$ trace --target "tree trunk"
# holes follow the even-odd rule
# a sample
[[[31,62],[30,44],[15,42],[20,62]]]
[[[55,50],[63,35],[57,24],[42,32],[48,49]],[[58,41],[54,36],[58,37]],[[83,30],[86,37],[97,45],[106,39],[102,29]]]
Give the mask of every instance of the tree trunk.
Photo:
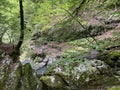
[[[13,54],[13,60],[14,62],[18,61],[18,58],[20,54],[20,49],[22,45],[24,38],[24,12],[23,7],[22,0],[19,0],[19,4],[20,12],[20,28],[21,26],[20,31],[20,35],[19,40],[17,44],[15,49],[16,49],[14,53]]]
[[[17,45],[17,49],[19,50],[20,49],[24,39],[24,13],[23,9],[22,0],[19,0],[19,3],[20,7],[19,5],[20,9],[20,27],[21,25],[20,34],[19,41]]]

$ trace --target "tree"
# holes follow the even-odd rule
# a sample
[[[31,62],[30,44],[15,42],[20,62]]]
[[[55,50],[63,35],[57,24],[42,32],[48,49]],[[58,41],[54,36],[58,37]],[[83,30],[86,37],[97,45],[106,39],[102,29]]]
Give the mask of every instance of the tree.
[[[14,54],[13,57],[14,62],[16,62],[18,59],[19,54],[20,56],[20,49],[23,43],[24,37],[24,12],[23,7],[22,0],[19,0],[19,4],[20,12],[20,28],[21,26],[20,31],[20,35],[19,40],[15,48],[16,49],[14,53],[12,54]]]
[[[12,59],[13,59],[13,62],[17,62],[18,61],[18,58],[20,54],[20,49],[23,43],[23,40],[24,40],[24,10],[23,10],[23,4],[22,4],[22,0],[19,0],[19,9],[20,9],[20,36],[19,36],[19,39],[17,45],[16,45],[12,43],[11,45],[10,43],[6,44],[6,43],[2,42],[2,39],[4,35],[7,31],[9,31],[9,29],[11,27],[10,25],[12,24],[9,25],[9,22],[11,22],[11,21],[8,22],[7,25],[6,25],[6,23],[1,23],[2,24],[2,26],[0,26],[1,27],[5,30],[0,29],[2,30],[1,34],[0,34],[0,50],[3,52],[9,55],[9,56],[11,56]],[[8,26],[9,25],[9,27],[5,28],[5,26]],[[3,13],[3,16],[5,12]],[[10,17],[10,14],[9,14],[9,17]],[[12,23],[14,23],[14,21]],[[11,20],[11,19],[8,19]],[[19,29],[17,28],[17,29]],[[13,24],[14,25],[14,24]],[[18,33],[18,32],[17,33]]]
[[[20,49],[24,39],[24,13],[23,9],[22,0],[19,0],[19,3],[20,7],[19,5],[20,9],[20,27],[21,25],[20,34],[19,41],[16,48],[19,52],[19,48]]]

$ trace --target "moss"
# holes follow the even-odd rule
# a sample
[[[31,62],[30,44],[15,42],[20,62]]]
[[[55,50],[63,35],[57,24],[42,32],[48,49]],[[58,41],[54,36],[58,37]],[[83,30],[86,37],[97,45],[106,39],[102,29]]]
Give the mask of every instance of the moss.
[[[39,79],[46,84],[48,86],[54,88],[60,88],[64,86],[64,83],[60,77],[56,76],[43,76]]]
[[[25,76],[30,75],[34,72],[33,71],[29,63],[28,62],[25,66],[24,64],[24,75],[27,75]]]
[[[112,67],[116,66],[114,65],[120,66],[120,51],[111,51],[107,53],[102,55],[100,58],[102,58],[100,59],[106,62],[106,63]]]
[[[84,72],[82,75],[81,74],[79,79],[82,83],[85,82],[86,77],[90,77],[89,76],[87,72]]]
[[[107,90],[120,90],[120,86],[115,86],[113,87]]]
[[[16,69],[15,74],[16,72],[16,76],[18,79],[21,75],[21,67],[20,66]]]
[[[120,52],[118,51],[113,51],[109,53],[108,56],[108,64],[113,65],[114,67],[115,62],[117,66],[120,66]]]
[[[51,84],[51,80],[49,76],[43,76],[39,79],[45,82],[46,84],[47,82],[49,86]]]
[[[7,77],[3,77],[1,81],[0,79],[0,90],[5,90],[6,80],[7,82]]]
[[[36,90],[37,84],[37,82],[33,75],[33,71],[29,63],[24,65],[23,74],[23,78],[22,76],[23,79],[23,84],[24,82],[23,86],[24,84],[24,89],[27,90]]]

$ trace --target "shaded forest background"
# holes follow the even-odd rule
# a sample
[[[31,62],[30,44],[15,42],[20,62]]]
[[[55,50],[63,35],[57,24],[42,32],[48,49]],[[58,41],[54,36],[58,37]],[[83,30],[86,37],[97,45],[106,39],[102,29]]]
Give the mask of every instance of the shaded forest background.
[[[80,88],[84,90],[90,89],[93,90],[118,90],[120,87],[120,25],[120,0],[1,0],[0,3],[0,89],[5,90],[9,88],[11,90],[79,90]],[[118,87],[113,87],[118,85]],[[19,63],[16,61],[20,61]]]
[[[119,25],[120,19],[120,1],[118,0],[50,0],[52,1],[46,0],[23,0],[24,20],[24,41],[21,50],[21,54],[23,54],[22,58],[26,58],[24,57],[34,52],[32,50],[31,53],[27,53],[33,45],[34,43],[36,47],[39,46],[44,45],[54,41],[57,43],[60,43],[67,42],[75,47],[80,46],[84,47],[82,48],[87,48],[99,50],[108,49],[112,47],[119,47],[120,43],[119,42],[119,31],[120,23]],[[1,53],[6,52],[4,53],[10,54],[10,53],[15,50],[13,49],[20,39],[19,37],[20,35],[21,30],[20,21],[20,12],[19,2],[16,0],[5,0],[0,2],[0,11],[1,9],[0,16],[0,31],[1,29],[0,36],[0,43]],[[113,38],[112,34],[113,32],[115,36]],[[106,32],[110,30],[114,30],[109,32]],[[102,36],[99,35],[104,35]],[[108,38],[111,37],[110,39]],[[14,55],[16,54],[15,52]]]

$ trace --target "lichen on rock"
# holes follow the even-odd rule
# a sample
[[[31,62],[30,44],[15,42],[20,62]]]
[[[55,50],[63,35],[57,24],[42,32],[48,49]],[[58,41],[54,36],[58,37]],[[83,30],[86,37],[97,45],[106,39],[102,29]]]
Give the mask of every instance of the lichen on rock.
[[[42,81],[44,81],[44,83],[45,83],[49,86],[57,88],[58,87],[62,87],[64,84],[60,77],[56,76],[43,76],[39,79]]]

